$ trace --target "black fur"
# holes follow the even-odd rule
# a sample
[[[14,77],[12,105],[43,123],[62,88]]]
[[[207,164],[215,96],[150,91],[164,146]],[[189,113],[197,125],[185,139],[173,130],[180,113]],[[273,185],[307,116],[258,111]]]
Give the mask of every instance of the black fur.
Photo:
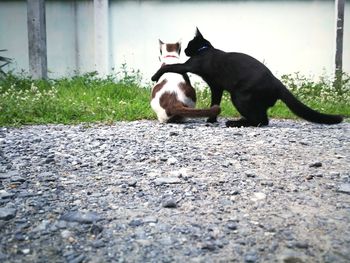
[[[322,114],[308,107],[295,98],[288,90],[271,72],[265,65],[248,55],[240,53],[228,53],[214,48],[208,40],[207,42],[197,28],[196,36],[189,43],[185,51],[186,55],[190,57],[184,64],[174,64],[161,67],[151,79],[156,82],[165,72],[173,72],[182,74],[189,72],[199,75],[209,86],[211,90],[211,106],[220,104],[224,89],[230,93],[232,102],[242,116],[241,120],[229,121],[225,124],[229,127],[254,126],[263,126],[268,125],[268,121],[267,110],[275,104],[279,98],[298,116],[312,122],[326,124],[334,124],[339,123],[344,119],[338,115]],[[209,118],[208,122],[215,122],[217,118]]]

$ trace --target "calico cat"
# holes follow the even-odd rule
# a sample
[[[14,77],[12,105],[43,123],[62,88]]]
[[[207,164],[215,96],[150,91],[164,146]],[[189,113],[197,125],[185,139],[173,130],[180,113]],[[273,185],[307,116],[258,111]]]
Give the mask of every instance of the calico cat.
[[[168,73],[164,75],[152,89],[151,107],[156,112],[159,122],[163,123],[170,122],[181,122],[187,117],[206,117],[215,118],[220,112],[220,106],[214,105],[209,109],[194,109],[196,101],[196,94],[195,90],[191,85],[188,75],[186,73],[180,74],[172,73]],[[159,57],[162,67],[170,64],[178,63],[181,50],[181,43],[179,42],[172,44],[166,44],[159,40],[160,50],[160,57]]]
[[[278,99],[281,99],[293,113],[307,121],[324,124],[338,124],[344,119],[338,115],[323,114],[311,109],[295,98],[291,92],[277,79],[265,65],[248,55],[240,53],[228,53],[214,48],[209,41],[205,39],[197,28],[196,36],[189,43],[184,53],[190,58],[183,64],[178,64],[166,65],[160,68],[151,79],[156,82],[165,72],[175,72],[181,74],[189,72],[199,75],[209,85],[211,92],[211,105],[220,105],[224,89],[230,93],[232,102],[243,118],[233,121],[227,121],[225,126],[230,127],[264,126],[268,124],[267,110],[275,104]],[[208,122],[216,122],[216,117],[209,117]]]

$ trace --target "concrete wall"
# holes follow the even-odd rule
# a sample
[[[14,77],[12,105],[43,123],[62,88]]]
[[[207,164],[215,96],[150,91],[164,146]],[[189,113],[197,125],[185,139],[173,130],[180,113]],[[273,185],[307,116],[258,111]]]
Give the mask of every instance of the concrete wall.
[[[107,25],[108,43],[100,43],[100,50],[96,45],[96,33],[94,20],[98,19],[94,12],[94,2],[90,0],[68,0],[62,1],[46,0],[47,45],[49,78],[93,71],[96,69],[96,56],[105,55],[103,59],[108,65],[107,71],[111,73],[119,70],[122,63],[126,63],[131,68],[140,69],[147,80],[159,66],[158,55],[158,37],[165,41],[175,41],[182,38],[184,47],[193,36],[195,28],[198,25],[202,32],[216,47],[228,51],[235,51],[247,53],[266,63],[274,73],[281,74],[292,73],[298,71],[304,74],[322,75],[323,71],[329,74],[334,73],[335,33],[335,18],[334,1],[202,1],[124,1],[110,0],[108,18],[104,20]],[[9,49],[4,55],[15,60],[11,67],[17,71],[23,70],[28,71],[28,52],[27,15],[26,1],[0,1],[0,49]],[[350,1],[347,0],[345,14],[344,51],[344,71],[350,72]]]

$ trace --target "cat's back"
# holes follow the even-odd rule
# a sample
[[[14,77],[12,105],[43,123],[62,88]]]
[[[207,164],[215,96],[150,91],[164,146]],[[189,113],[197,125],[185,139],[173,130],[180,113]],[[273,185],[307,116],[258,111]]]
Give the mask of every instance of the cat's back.
[[[186,81],[184,77],[180,74],[174,73],[165,73],[162,77],[157,83],[154,87],[152,93],[153,98],[158,99],[165,93],[174,94],[176,95],[177,99],[186,105],[193,107],[195,106],[196,97],[194,88],[191,86],[190,82]]]
[[[249,75],[253,78],[253,75],[273,75],[270,71],[263,63],[251,56],[244,53],[236,52],[225,52],[220,50],[216,50],[212,57],[212,63],[215,65],[220,65],[220,68],[224,68],[226,72],[230,72],[230,73],[234,72],[237,78]]]
[[[251,56],[244,53],[234,52],[230,52],[226,53],[225,51],[228,60],[232,62],[232,63],[239,64],[240,66],[257,68],[266,69],[268,68],[261,62],[255,58]]]
[[[182,75],[177,73],[165,73],[160,79],[158,82],[159,83],[163,82],[164,83],[163,87],[164,91],[172,92],[176,92],[181,84],[186,82]]]

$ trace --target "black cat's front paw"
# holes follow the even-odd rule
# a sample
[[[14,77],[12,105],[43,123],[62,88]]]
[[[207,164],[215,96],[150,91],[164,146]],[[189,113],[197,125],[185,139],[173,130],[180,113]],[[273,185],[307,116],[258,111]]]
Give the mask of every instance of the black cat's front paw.
[[[151,79],[153,81],[158,81],[160,77],[159,74],[158,75],[157,73],[153,75]]]
[[[209,123],[213,123],[217,122],[217,117],[211,117],[207,119],[208,124]]]

